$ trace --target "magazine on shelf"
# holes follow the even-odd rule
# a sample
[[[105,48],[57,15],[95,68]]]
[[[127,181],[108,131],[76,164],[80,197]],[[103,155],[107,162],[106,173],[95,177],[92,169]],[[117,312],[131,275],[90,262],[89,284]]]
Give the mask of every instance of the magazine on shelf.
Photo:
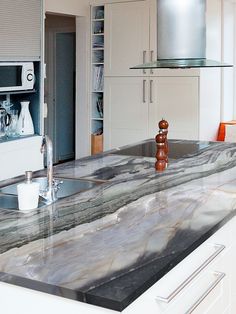
[[[94,91],[103,91],[104,81],[104,70],[103,65],[99,66],[94,66],[93,73],[93,85]]]
[[[103,118],[103,100],[104,99],[101,98],[97,99],[96,106],[97,106],[97,110],[99,114],[100,117]]]

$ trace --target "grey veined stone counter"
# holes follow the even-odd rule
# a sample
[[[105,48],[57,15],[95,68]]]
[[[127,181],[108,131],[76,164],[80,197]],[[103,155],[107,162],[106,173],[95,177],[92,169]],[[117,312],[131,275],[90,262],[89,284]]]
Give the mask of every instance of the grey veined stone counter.
[[[155,142],[149,140],[138,144],[93,157],[86,158],[55,167],[56,177],[90,179],[103,183],[90,190],[61,200],[51,206],[26,213],[0,209],[0,280],[10,283],[116,310],[121,311],[230,219],[235,215],[236,205],[236,144],[183,141],[170,141],[170,162],[167,170],[162,173],[156,173],[154,167]],[[8,182],[1,182],[2,186]]]

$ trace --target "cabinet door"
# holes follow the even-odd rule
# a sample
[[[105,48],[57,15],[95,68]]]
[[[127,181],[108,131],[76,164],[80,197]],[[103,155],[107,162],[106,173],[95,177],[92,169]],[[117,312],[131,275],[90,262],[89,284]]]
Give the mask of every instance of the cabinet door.
[[[0,60],[11,60],[15,61],[26,60],[39,60],[41,53],[41,44],[42,22],[42,0],[16,0],[18,1],[1,0],[0,11],[0,39],[1,43],[0,48]]]
[[[40,151],[40,147],[42,142],[41,136],[34,136],[32,137],[24,138],[17,140],[13,142],[9,141],[10,142],[1,143],[0,148],[0,161],[1,165],[6,165],[1,168],[0,176],[0,180],[8,179],[19,175],[23,175],[27,169],[34,171],[38,170],[43,169],[43,156]]]
[[[149,12],[150,18],[150,47],[149,58],[150,62],[153,61],[155,61],[157,58],[157,1],[155,0],[149,0],[149,6],[150,14]],[[154,70],[149,70],[150,75],[154,75],[156,74],[158,70],[152,69]]]
[[[150,93],[149,116],[149,137],[154,137],[158,129],[157,127],[158,121],[164,118],[169,122],[169,132],[168,137],[174,139],[192,139],[197,140],[199,136],[199,107],[198,84],[198,77],[154,77],[150,79]]]
[[[109,4],[105,5],[105,76],[135,76],[144,74],[142,70],[130,70],[130,67],[143,63],[144,59],[148,62],[149,54],[149,7],[147,1],[135,1],[137,2],[117,3]]]
[[[147,85],[148,82],[146,78],[136,77],[112,77],[108,78],[105,78],[104,103],[105,106],[104,111],[104,119],[105,126],[104,131],[105,149],[109,149],[136,142],[147,138],[148,130],[148,108]]]

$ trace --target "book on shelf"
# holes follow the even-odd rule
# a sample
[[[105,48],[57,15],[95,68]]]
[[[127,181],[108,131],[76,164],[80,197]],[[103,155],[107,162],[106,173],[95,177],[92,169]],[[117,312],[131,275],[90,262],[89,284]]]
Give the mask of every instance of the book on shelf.
[[[98,48],[102,48],[103,50],[104,46],[104,43],[102,42],[95,42],[93,43],[93,47],[94,49]]]
[[[96,102],[97,111],[98,111],[100,118],[103,118],[103,99],[102,98],[98,98]]]
[[[99,66],[94,66],[93,73],[93,87],[94,91],[103,91],[104,83],[104,69],[103,65]]]

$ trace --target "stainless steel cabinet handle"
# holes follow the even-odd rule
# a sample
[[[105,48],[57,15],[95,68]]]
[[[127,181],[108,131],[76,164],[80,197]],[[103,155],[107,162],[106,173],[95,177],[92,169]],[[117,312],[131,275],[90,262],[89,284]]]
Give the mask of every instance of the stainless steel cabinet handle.
[[[153,60],[154,52],[152,49],[150,52],[150,62],[151,62],[155,61]],[[154,74],[154,72],[152,68],[150,71],[150,74]]]
[[[209,263],[213,261],[225,248],[225,246],[220,244],[214,244],[216,245],[212,245],[216,248],[216,251],[203,262],[192,274],[188,277],[172,292],[170,294],[168,297],[164,297],[158,296],[156,297],[157,301],[161,301],[167,303],[168,303],[180,293],[204,268],[209,265]]]
[[[143,103],[146,103],[146,80],[143,80]]]
[[[226,275],[225,273],[219,272],[214,272],[214,274],[216,277],[215,281],[210,285],[207,289],[191,307],[185,314],[191,314],[202,302],[209,294],[221,281]]]
[[[150,103],[153,103],[153,80],[150,80]]]
[[[143,51],[143,63],[146,63],[146,51]],[[143,74],[146,74],[146,70],[144,68],[143,70]]]

